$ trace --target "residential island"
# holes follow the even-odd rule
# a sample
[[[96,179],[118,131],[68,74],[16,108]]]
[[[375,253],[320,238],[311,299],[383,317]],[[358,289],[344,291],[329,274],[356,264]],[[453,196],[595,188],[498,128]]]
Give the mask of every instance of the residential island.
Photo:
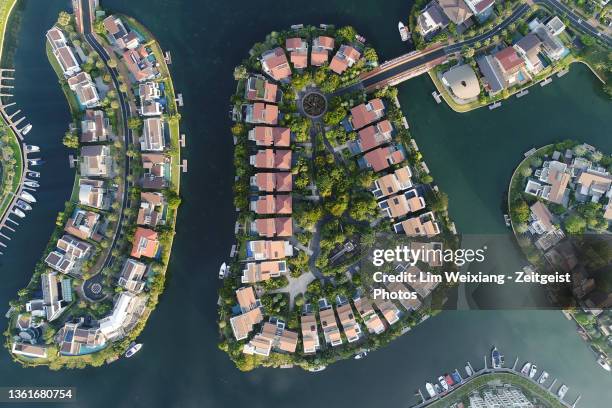
[[[520,98],[528,94],[530,87],[538,83],[543,87],[551,82],[554,75],[561,77],[566,73],[571,63],[580,62],[586,63],[601,81],[606,92],[612,96],[608,52],[610,44],[608,39],[583,33],[583,27],[573,27],[569,17],[545,1],[537,1],[532,6],[516,0],[433,0],[427,3],[418,0],[413,7],[409,20],[415,46],[419,49],[441,47],[449,51],[447,60],[428,72],[438,92],[433,96],[440,102],[440,96],[454,111],[463,112],[489,105],[491,109],[499,107],[501,101],[515,95]]]
[[[14,359],[25,366],[47,365],[51,368],[95,366],[115,360],[126,351],[142,330],[162,291],[173,239],[179,199],[180,168],[179,124],[180,116],[168,66],[169,60],[151,33],[133,18],[105,12],[95,0],[73,0],[73,14],[60,13],[58,21],[46,34],[48,58],[56,73],[69,105],[73,120],[62,142],[74,151],[69,160],[76,171],[72,194],[56,221],[56,227],[28,286],[18,292],[19,298],[11,302],[6,344]]]
[[[414,283],[410,288],[399,282],[387,283],[386,290],[396,292],[411,290],[419,294],[412,299],[387,299],[371,296],[374,289],[381,286],[360,270],[360,263],[376,241],[409,238],[412,248],[439,248],[457,245],[452,222],[448,219],[446,195],[437,189],[408,128],[408,122],[402,114],[394,87],[385,87],[371,94],[351,87],[378,65],[376,52],[352,27],[302,26],[270,34],[263,43],[256,44],[234,74],[238,84],[232,103],[235,171],[236,240],[230,263],[220,270],[219,328],[222,339],[219,347],[227,352],[240,369],[249,370],[259,366],[285,367],[295,365],[310,370],[320,370],[333,361],[362,355],[406,332],[441,306],[443,284]],[[417,275],[423,270],[435,271],[444,267],[441,258],[418,262],[413,266],[397,265],[396,271]]]
[[[513,230],[519,245],[536,271],[552,270],[571,274],[572,284],[568,287],[548,286],[555,304],[566,311],[566,315],[573,318],[578,325],[578,332],[591,345],[599,364],[609,372],[612,353],[612,296],[610,292],[611,279],[608,267],[612,260],[610,252],[610,233],[612,229],[612,156],[601,152],[592,146],[572,141],[567,141],[531,150],[514,172],[509,188],[508,201]]]

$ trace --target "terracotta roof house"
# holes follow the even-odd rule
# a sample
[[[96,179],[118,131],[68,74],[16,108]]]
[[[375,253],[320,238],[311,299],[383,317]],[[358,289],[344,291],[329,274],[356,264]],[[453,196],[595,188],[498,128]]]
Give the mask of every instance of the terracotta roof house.
[[[345,45],[343,44],[333,58],[330,64],[330,69],[337,74],[341,74],[345,71],[361,58],[361,53],[357,50],[351,46]]]
[[[91,108],[99,106],[100,99],[96,88],[89,74],[85,72],[79,72],[79,73],[69,78],[68,81],[69,88],[74,91],[81,106],[87,108]]]
[[[171,159],[172,158],[161,153],[143,153],[141,156],[142,164],[144,172],[143,178],[141,182],[142,187],[146,189],[162,189],[167,187],[169,183]]]
[[[325,300],[325,306],[321,308],[319,313],[319,317],[323,331],[326,343],[334,347],[341,345],[343,343],[340,331],[337,322],[335,313],[332,306],[327,304]]]
[[[53,50],[55,50],[66,45],[67,44],[67,40],[64,34],[57,26],[53,26],[48,32],[47,30],[46,37]]]
[[[412,175],[409,166],[405,166],[396,170],[392,173],[380,177],[374,181],[374,187],[372,191],[373,195],[378,199],[392,195],[412,187],[411,179]]]
[[[238,303],[242,313],[246,312],[253,309],[260,307],[261,305],[260,300],[256,299],[254,289],[250,286],[245,286],[247,287],[242,287],[236,290],[236,295]]]
[[[263,316],[262,312],[261,307],[256,307],[252,309],[230,319],[230,324],[232,328],[233,333],[236,340],[241,340],[247,338],[249,333],[253,330],[253,326],[262,322],[263,320]]]
[[[421,12],[417,18],[418,29],[424,37],[448,26],[449,22],[448,18],[436,0],[429,2]]]
[[[248,140],[255,141],[257,146],[290,147],[291,135],[290,128],[261,126],[256,126],[248,132]]]
[[[329,52],[334,49],[335,42],[334,38],[325,36],[318,36],[313,41],[311,53],[311,65],[316,66],[321,66],[327,63],[329,56]]]
[[[548,232],[554,229],[553,221],[553,216],[546,206],[540,201],[538,201],[530,207],[531,213],[530,222],[529,226],[531,230],[537,234],[543,234]]]
[[[381,147],[367,152],[363,157],[364,162],[367,167],[371,167],[376,172],[383,170],[394,164],[400,163],[405,160],[405,156],[402,150],[400,150],[396,145],[389,145],[391,146]]]
[[[254,201],[251,202],[250,210],[258,214],[292,214],[292,200],[290,195],[265,195],[257,197]]]
[[[372,300],[365,298],[358,298],[354,300],[354,304],[355,308],[361,317],[368,330],[368,333],[379,334],[385,331],[385,327],[383,322],[375,311],[372,305]]]
[[[165,137],[164,133],[165,131],[164,120],[160,117],[156,117],[152,118],[146,118],[143,122],[143,131],[140,140],[141,151],[154,151],[159,152],[164,150],[165,146]]]
[[[139,96],[141,100],[150,101],[159,99],[161,96],[161,90],[158,83],[151,81],[147,81],[139,84]]]
[[[279,111],[278,106],[259,102],[249,105],[247,105],[246,110],[246,122],[254,124],[261,124],[276,125],[278,122]]]
[[[411,312],[415,311],[419,309],[421,305],[421,301],[417,298],[413,298],[399,297],[398,295],[399,299],[398,300],[403,307],[406,311]],[[398,294],[407,292],[410,290],[405,284],[398,282],[387,282],[385,285],[390,292]]]
[[[390,141],[392,137],[393,128],[389,120],[384,120],[372,125],[368,126],[362,129],[358,132],[359,137],[357,143],[361,152],[365,152]]]
[[[100,219],[100,214],[90,211],[82,209],[77,207],[74,211],[72,215],[68,220],[64,228],[65,232],[82,240],[92,239],[97,240],[102,239],[98,235],[98,239],[93,235],[96,233]]]
[[[245,99],[252,101],[257,101],[271,103],[277,102],[278,85],[268,81],[264,77],[257,75],[258,76],[253,75],[248,78],[245,89]]]
[[[316,317],[314,313],[310,313],[301,315],[301,325],[303,348],[303,352],[306,354],[311,354],[316,353],[316,351],[320,349],[320,343],[318,333],[317,322]]]
[[[109,147],[105,145],[96,145],[94,146],[85,146],[81,147],[81,153],[80,157],[81,161],[80,166],[80,175],[87,177],[109,177],[111,174],[112,164],[112,160]]]
[[[271,193],[276,192],[292,192],[292,174],[289,172],[278,172],[276,173],[257,173],[253,176],[251,178],[250,182],[251,186],[257,188],[258,191]]]
[[[149,53],[141,44],[135,49],[128,49],[123,54],[123,59],[129,71],[136,81],[139,82],[147,81],[153,79],[158,76],[159,72],[153,65],[149,58]]]
[[[308,64],[308,43],[304,39],[297,37],[286,39],[285,48],[290,54],[290,60],[293,65],[294,69],[302,69],[307,68]]]
[[[47,347],[42,345],[34,345],[30,343],[18,342],[12,342],[11,352],[14,354],[21,355],[31,358],[40,358],[47,359]]]
[[[291,160],[292,154],[291,150],[282,150],[264,149],[259,151],[250,157],[250,164],[257,168],[267,169],[288,170],[291,168]]]
[[[255,283],[268,280],[272,278],[278,277],[287,272],[288,270],[285,260],[275,260],[273,261],[267,261],[259,263],[251,262],[247,263],[242,275],[241,280],[242,283]]]
[[[280,46],[272,50],[269,50],[263,53],[260,59],[264,72],[277,81],[287,80],[291,75],[291,70],[284,51]]]
[[[148,228],[137,227],[132,244],[132,250],[130,256],[139,259],[140,257],[155,258],[158,253],[160,244],[158,240],[158,233]]]
[[[353,129],[357,130],[371,124],[384,116],[385,108],[381,99],[377,98],[370,100],[366,103],[361,104],[354,107],[350,110],[351,115],[350,120]]]
[[[528,180],[525,190],[526,193],[534,195],[557,204],[563,204],[565,199],[568,185],[571,179],[571,175],[569,173],[566,164],[558,161],[546,161],[541,169],[536,170],[535,175],[538,179],[537,181],[532,179]]]
[[[542,62],[538,56],[541,50],[541,40],[533,33],[529,33],[518,41],[513,47],[523,60],[527,68],[531,73],[535,74],[539,72],[544,68]]]
[[[128,258],[124,264],[118,281],[118,285],[129,291],[135,293],[140,293],[144,289],[145,283],[144,277],[147,271],[147,266],[143,263],[130,258]]]
[[[101,180],[94,180],[83,178],[79,178],[79,204],[100,209],[104,208],[104,198],[106,194],[106,190],[104,187],[104,182]]]
[[[108,118],[105,117],[104,111],[87,109],[81,122],[81,131],[80,140],[82,143],[99,142],[103,142],[107,140],[110,133],[110,126]]]
[[[578,178],[577,183],[579,187],[579,193],[585,196],[592,197],[594,201],[598,201],[603,196],[607,196],[609,199],[612,195],[612,175],[607,173],[603,173],[588,169],[588,170],[582,172]]]
[[[361,328],[357,322],[355,318],[353,310],[349,302],[346,303],[336,308],[337,315],[342,326],[343,330],[348,342],[351,343],[359,340],[361,336]]]
[[[298,337],[297,333],[285,329],[285,323],[279,320],[264,323],[261,333],[257,335],[248,343],[243,347],[243,353],[248,354],[257,354],[267,357],[272,349],[282,352],[294,353],[297,347]]]
[[[258,261],[282,259],[286,257],[291,257],[293,254],[293,247],[289,241],[279,240],[258,240],[254,241],[247,241],[246,252],[246,259]]]
[[[408,236],[425,236],[429,237],[434,236],[440,233],[440,229],[435,219],[433,212],[429,212],[419,216],[408,219],[395,224],[394,229],[396,233],[403,233]]]
[[[160,193],[156,192],[141,192],[141,201],[137,219],[137,224],[154,228],[159,225],[164,223],[163,216],[163,212],[165,204],[164,196]]]
[[[379,299],[375,299],[374,303],[385,319],[389,325],[392,325],[399,321],[401,313],[400,311],[391,301]]]
[[[116,44],[119,48],[124,49],[126,48],[131,49],[138,47],[139,43],[139,37],[133,32],[129,32],[119,17],[112,15],[107,17],[103,20],[103,24],[109,35],[108,37],[112,44]]]
[[[525,65],[525,63],[513,47],[506,47],[506,48],[494,54],[494,58],[497,63],[504,80],[506,86],[510,86],[520,81],[518,74]]]
[[[455,24],[458,25],[463,23],[471,17],[472,13],[470,9],[466,4],[464,0],[438,0],[438,2],[443,11],[449,19],[451,21]]]
[[[254,220],[251,224],[251,231],[260,235],[261,236],[269,238],[280,237],[290,237],[293,232],[293,228],[292,219],[288,217],[280,217],[276,218],[263,218]]]
[[[439,282],[423,280],[418,278],[423,273],[417,266],[411,266],[404,272],[408,274],[415,276],[414,282],[409,282],[408,285],[423,299],[427,297],[439,284]],[[417,305],[414,310],[419,307]]]
[[[411,189],[402,194],[399,194],[388,198],[378,203],[379,206],[384,214],[388,217],[392,219],[400,218],[410,213],[416,212],[425,208],[425,201],[423,197],[419,196],[415,189]]]

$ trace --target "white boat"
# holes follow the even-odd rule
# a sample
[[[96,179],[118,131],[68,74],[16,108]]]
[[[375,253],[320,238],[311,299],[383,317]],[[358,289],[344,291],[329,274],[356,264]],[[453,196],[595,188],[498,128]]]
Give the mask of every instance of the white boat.
[[[429,383],[426,383],[426,389],[428,393],[431,398],[435,397],[437,394],[434,388],[433,384]]]
[[[40,173],[38,172],[33,171],[29,171],[27,172],[29,177],[38,178],[40,178]]]
[[[505,224],[508,228],[509,227],[511,226],[511,219],[508,214],[504,214],[504,218]]]
[[[26,191],[22,191],[20,195],[20,198],[28,202],[29,203],[35,203],[36,201],[35,197]]]
[[[27,186],[32,188],[36,188],[40,187],[39,183],[35,181],[24,181],[24,183],[23,184]]]
[[[521,374],[525,376],[528,376],[531,368],[531,364],[532,363],[528,362],[524,364],[521,370]]]
[[[28,164],[32,166],[36,166],[41,164],[43,163],[42,159],[38,158],[34,159],[28,159]]]
[[[537,372],[537,365],[535,364],[533,364],[529,372],[529,376],[531,379],[535,378],[535,376]]]
[[[465,371],[468,377],[472,376],[473,375],[473,371],[469,364],[468,363],[465,367]]]
[[[504,363],[504,357],[495,346],[494,346],[491,352],[491,362],[492,368],[497,369],[502,367]]]
[[[598,357],[597,362],[603,369],[607,371],[611,371],[611,368],[606,357],[603,354]]]
[[[24,136],[28,134],[32,128],[32,126],[31,124],[27,124],[21,131],[22,135]]]
[[[18,208],[14,208],[13,211],[14,214],[21,218],[25,218],[25,213]]]
[[[322,371],[326,369],[326,366],[319,366],[317,367],[316,367],[308,369],[308,371],[313,372],[318,372]]]
[[[444,376],[440,376],[439,378],[438,376],[438,381],[444,390],[445,392],[449,390],[449,386]]]
[[[132,357],[135,354],[142,348],[142,344],[138,343],[132,342],[129,347],[125,354],[125,357],[128,358]]]
[[[224,279],[227,273],[228,269],[227,264],[224,262],[221,266],[219,272],[219,279]]]
[[[539,378],[538,379],[538,383],[540,384],[544,384],[547,380],[549,378],[549,374],[545,371],[542,371],[542,372]]]
[[[33,145],[26,145],[26,152],[29,153],[33,153],[41,151],[39,150],[41,149],[37,146]]]
[[[569,389],[569,387],[564,384],[562,384],[557,393],[559,399],[563,399]]]
[[[368,351],[364,350],[354,356],[355,361],[356,360],[359,360],[364,358],[368,355]]]
[[[16,205],[19,208],[26,211],[30,211],[32,208],[30,205],[23,201],[19,200],[17,200]]]
[[[402,41],[404,42],[408,41],[409,37],[409,32],[406,26],[400,21],[398,24],[398,28],[401,38]]]

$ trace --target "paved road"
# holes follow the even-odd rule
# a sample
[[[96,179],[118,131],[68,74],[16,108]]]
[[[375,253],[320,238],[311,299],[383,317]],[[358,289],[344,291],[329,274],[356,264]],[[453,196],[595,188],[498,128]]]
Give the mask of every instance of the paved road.
[[[545,5],[556,11],[561,15],[565,14],[570,21],[573,27],[577,28],[583,32],[601,40],[609,46],[612,46],[612,39],[592,26],[569,8],[557,0],[533,0],[537,4]]]
[[[85,39],[99,55],[109,72],[115,87],[117,91],[123,123],[124,142],[127,147],[131,142],[131,131],[128,127],[128,119],[131,113],[129,106],[125,99],[125,95],[119,91],[119,73],[115,68],[111,68],[108,64],[110,57],[99,43],[93,33],[89,17],[90,13],[88,0],[80,0],[83,17],[83,27]],[[124,210],[127,206],[129,196],[128,191],[129,187],[128,176],[130,172],[130,158],[126,158],[126,163],[124,171],[124,183],[122,191],[121,206],[119,210],[118,224],[111,244],[106,253],[106,259],[102,262],[100,270],[96,274],[100,273],[102,269],[112,264],[113,260],[112,250],[116,245],[124,219]],[[86,292],[96,280],[95,275],[84,283],[83,287]]]
[[[375,74],[367,78],[360,82],[339,90],[331,96],[354,92],[371,86],[384,81],[388,81],[401,74],[415,69],[421,66],[432,62],[437,59],[460,51],[464,47],[471,47],[477,42],[482,42],[487,39],[499,34],[505,29],[528,12],[531,7],[527,4],[522,4],[504,21],[489,31],[464,41],[454,44],[449,45],[419,57],[411,59]],[[545,5],[556,11],[561,15],[567,15],[573,26],[599,39],[612,47],[612,40],[604,34],[599,32],[587,22],[582,20],[568,8],[556,0],[534,0],[535,3]]]

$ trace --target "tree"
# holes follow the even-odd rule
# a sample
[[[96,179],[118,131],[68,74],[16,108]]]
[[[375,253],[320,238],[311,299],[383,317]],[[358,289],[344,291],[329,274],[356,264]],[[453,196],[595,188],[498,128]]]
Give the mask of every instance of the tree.
[[[70,14],[64,11],[61,11],[59,14],[58,21],[58,25],[59,25],[64,28],[69,25],[71,21],[71,17]]]
[[[248,73],[247,69],[244,65],[240,65],[234,68],[234,79],[236,80],[245,79],[248,77]]]
[[[65,146],[69,148],[75,148],[75,149],[79,147],[79,140],[78,135],[74,132],[69,131],[65,133],[65,134],[62,141]]]
[[[584,46],[588,47],[592,47],[596,42],[595,38],[589,35],[582,35],[580,38],[580,40]]]
[[[421,181],[425,184],[431,184],[433,182],[433,178],[430,174],[426,174],[421,177]]]
[[[519,199],[512,204],[511,209],[511,214],[513,219],[520,223],[527,223],[530,215],[530,211],[529,207],[525,201],[521,199]]]
[[[576,214],[571,214],[565,221],[564,225],[566,232],[573,235],[583,233],[586,228],[586,223],[585,219],[580,216]]]
[[[465,50],[464,55],[467,58],[472,58],[474,56],[475,52],[473,48],[470,47]]]
[[[115,68],[117,67],[117,63],[115,59],[110,59],[108,62],[108,66],[111,68]]]
[[[128,128],[132,130],[139,130],[142,128],[143,124],[143,122],[141,118],[139,117],[130,117],[128,120]]]

